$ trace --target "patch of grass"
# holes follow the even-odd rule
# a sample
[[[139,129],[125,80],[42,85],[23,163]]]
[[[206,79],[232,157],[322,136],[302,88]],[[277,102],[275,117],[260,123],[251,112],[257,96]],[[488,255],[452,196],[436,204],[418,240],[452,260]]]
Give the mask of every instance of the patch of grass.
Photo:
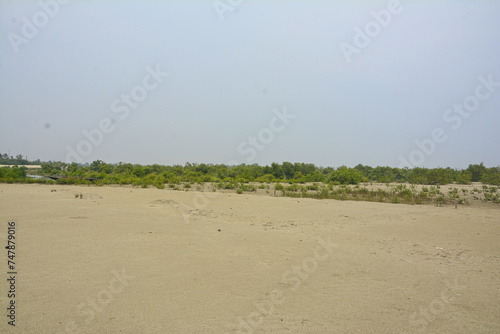
[[[443,206],[441,205],[445,204],[445,197],[442,195],[439,196],[435,198],[435,202],[437,206]]]
[[[308,185],[307,188],[307,190],[318,190],[319,188],[319,187],[318,183],[313,183],[312,185]]]

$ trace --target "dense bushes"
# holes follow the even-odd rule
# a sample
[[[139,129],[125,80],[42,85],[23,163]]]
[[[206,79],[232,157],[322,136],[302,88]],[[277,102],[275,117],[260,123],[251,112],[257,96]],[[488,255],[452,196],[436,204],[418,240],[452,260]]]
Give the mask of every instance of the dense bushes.
[[[339,184],[357,184],[368,178],[364,177],[359,170],[345,167],[343,166],[338,169],[330,174],[327,181],[333,182]]]
[[[273,183],[277,182],[293,184],[318,183],[347,184],[358,184],[362,182],[393,183],[404,183],[438,185],[447,183],[468,184],[472,182],[481,182],[493,185],[500,185],[500,167],[487,168],[482,163],[478,165],[469,165],[468,169],[458,170],[447,168],[412,168],[372,167],[359,164],[353,168],[342,166],[338,168],[326,167],[319,167],[312,164],[283,162],[283,164],[273,163],[269,166],[249,165],[242,164],[237,166],[187,163],[183,166],[142,165],[125,163],[111,164],[98,160],[84,166],[75,163],[67,164],[60,162],[42,163],[42,169],[38,173],[42,175],[56,175],[69,178],[58,182],[69,184],[78,184],[85,183],[80,179],[99,177],[98,185],[111,184],[130,184],[138,186],[153,186],[161,188],[166,184],[194,184],[211,183],[220,184],[219,187],[235,189],[239,187],[235,184],[252,182],[267,183]],[[26,169],[22,167],[0,169],[0,182],[26,182]]]
[[[11,168],[9,167],[4,167],[0,168],[0,181],[9,183],[20,182],[21,182],[26,179],[26,168],[24,167],[19,167],[15,166]]]

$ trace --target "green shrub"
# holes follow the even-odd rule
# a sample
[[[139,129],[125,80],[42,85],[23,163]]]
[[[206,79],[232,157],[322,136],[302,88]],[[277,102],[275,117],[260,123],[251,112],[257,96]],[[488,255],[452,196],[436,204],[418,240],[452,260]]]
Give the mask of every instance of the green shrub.
[[[337,182],[341,184],[357,184],[363,181],[363,176],[359,170],[343,166],[339,168],[331,173],[328,179],[331,182]]]

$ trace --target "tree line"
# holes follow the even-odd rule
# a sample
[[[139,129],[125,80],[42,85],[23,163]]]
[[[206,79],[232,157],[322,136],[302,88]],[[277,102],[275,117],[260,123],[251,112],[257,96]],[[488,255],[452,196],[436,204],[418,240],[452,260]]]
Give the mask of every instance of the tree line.
[[[147,186],[152,185],[160,188],[167,184],[218,182],[229,182],[248,183],[252,182],[269,183],[304,183],[319,182],[337,185],[342,184],[358,184],[363,182],[388,183],[404,183],[434,185],[438,185],[454,183],[461,184],[469,184],[473,182],[481,182],[493,185],[500,185],[500,167],[486,167],[483,163],[470,165],[465,169],[439,168],[416,168],[373,167],[360,164],[354,167],[341,166],[336,168],[319,166],[309,163],[297,163],[285,162],[262,166],[257,164],[232,166],[221,164],[187,163],[183,166],[179,165],[166,166],[157,164],[145,165],[125,163],[112,164],[98,160],[86,165],[74,163],[68,164],[61,162],[47,162],[41,163],[42,168],[37,172],[30,172],[42,175],[61,176],[65,178],[56,181],[60,183],[87,183],[83,178],[101,178],[95,183],[102,184],[127,184]],[[15,168],[0,168],[0,182],[43,182],[43,180],[34,180],[29,178],[24,167]]]
[[[34,161],[28,161],[23,155],[19,154],[18,154],[14,157],[15,156],[10,156],[6,153],[0,153],[0,164],[3,165],[37,165],[41,163],[40,160]]]

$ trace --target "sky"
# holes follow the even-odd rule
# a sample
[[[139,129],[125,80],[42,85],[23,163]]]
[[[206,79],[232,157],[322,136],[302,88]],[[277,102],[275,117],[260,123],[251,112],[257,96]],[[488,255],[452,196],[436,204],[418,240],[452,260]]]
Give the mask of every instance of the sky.
[[[441,167],[466,168],[469,164],[482,162],[489,167],[500,166],[500,1],[395,1],[298,1],[257,0],[183,1],[2,0],[0,6],[0,153],[21,154],[31,160],[77,162],[102,161],[169,165],[191,163],[255,164],[265,165],[283,161],[313,163],[318,166],[362,165],[402,167]]]

